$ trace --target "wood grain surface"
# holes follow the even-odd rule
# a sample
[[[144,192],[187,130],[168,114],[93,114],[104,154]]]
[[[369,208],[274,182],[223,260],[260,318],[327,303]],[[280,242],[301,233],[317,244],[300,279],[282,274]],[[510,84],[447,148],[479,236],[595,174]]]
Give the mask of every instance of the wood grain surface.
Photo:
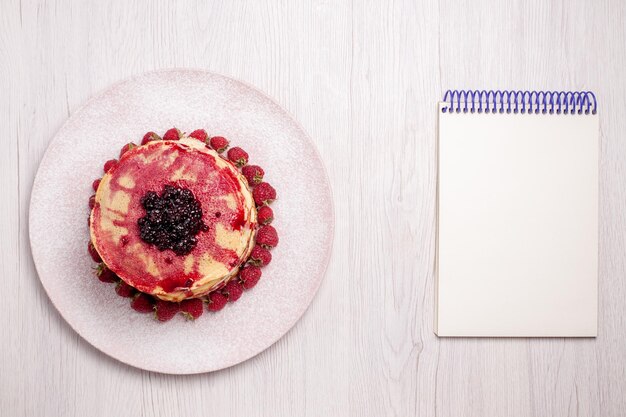
[[[626,214],[626,4],[622,1],[329,1],[69,1],[2,0],[0,4],[0,266],[3,299],[0,306],[0,416],[357,416],[626,416]],[[307,313],[288,334],[268,350],[241,365],[211,374],[175,377],[135,370],[99,353],[69,328],[50,302],[37,278],[29,248],[27,215],[32,182],[42,154],[61,123],[89,97],[118,80],[150,70],[170,67],[203,68],[230,75],[259,87],[288,109],[312,136],[326,162],[334,193],[336,213],[335,247],[327,276]],[[447,88],[482,88],[592,90],[598,95],[601,122],[600,263],[599,336],[595,339],[437,339],[432,330],[436,163],[436,102]]]

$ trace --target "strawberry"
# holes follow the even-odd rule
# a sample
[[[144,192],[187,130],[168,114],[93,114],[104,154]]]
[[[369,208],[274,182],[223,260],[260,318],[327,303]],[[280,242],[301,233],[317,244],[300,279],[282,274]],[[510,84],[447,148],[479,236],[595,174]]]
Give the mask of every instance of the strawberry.
[[[91,241],[88,244],[88,251],[93,261],[99,263],[103,261],[95,248],[95,247]]]
[[[98,188],[101,181],[101,179],[97,179],[92,182],[92,187],[94,191],[95,192],[96,192]]]
[[[271,249],[277,245],[279,241],[276,229],[272,225],[268,225],[260,228],[257,233],[256,240],[257,245],[259,245],[267,249]]]
[[[209,147],[216,151],[216,152],[221,153],[227,149],[229,144],[229,141],[225,138],[220,136],[211,137],[208,143]]]
[[[222,293],[228,297],[228,301],[233,302],[237,301],[241,296],[243,292],[243,288],[241,284],[234,280],[230,280],[225,286],[222,290]]]
[[[169,140],[173,141],[178,140],[182,137],[182,134],[180,130],[174,127],[165,132],[163,136],[163,140]]]
[[[228,300],[226,296],[219,292],[211,292],[208,297],[208,303],[207,307],[209,311],[215,312],[221,310],[226,304]]]
[[[121,158],[123,154],[132,149],[138,146],[135,143],[131,142],[123,146],[120,152],[120,153],[119,157]]]
[[[201,316],[203,312],[203,301],[197,298],[195,299],[186,299],[180,303],[180,309],[184,316],[189,320],[194,320]]]
[[[95,207],[96,201],[96,197],[95,195],[91,195],[89,199],[88,205],[90,209],[93,209]]]
[[[247,266],[241,270],[240,274],[240,278],[242,282],[243,287],[246,289],[250,289],[254,287],[258,282],[262,274],[261,269],[255,266]]]
[[[154,301],[152,297],[142,292],[136,294],[131,302],[131,307],[135,310],[141,313],[149,313],[154,311]]]
[[[259,266],[259,267],[267,265],[271,262],[272,256],[270,252],[266,249],[262,247],[257,245],[253,249],[250,256],[250,263],[255,266]]]
[[[180,311],[180,307],[178,303],[172,302],[167,301],[158,299],[155,306],[156,312],[156,316],[157,320],[164,322],[171,319]]]
[[[147,132],[143,137],[141,143],[141,145],[144,145],[152,141],[161,140],[161,137],[155,133],[153,132]]]
[[[248,154],[244,150],[239,147],[235,147],[228,150],[227,155],[228,159],[232,162],[238,167],[240,168],[247,164],[248,160]]]
[[[273,211],[269,206],[265,205],[265,206],[260,207],[257,212],[257,217],[258,223],[262,225],[266,225],[270,224],[273,220]]]
[[[203,129],[199,129],[190,133],[189,136],[204,142],[208,139],[208,135],[206,131]]]
[[[107,161],[106,161],[104,165],[104,172],[106,173],[116,166],[117,166],[118,162],[116,159],[112,159]]]
[[[263,179],[264,174],[264,170],[260,167],[255,165],[247,165],[242,168],[242,173],[246,178],[250,185],[254,186],[261,183]]]
[[[256,186],[253,190],[253,196],[255,203],[259,206],[270,204],[276,199],[276,191],[269,183],[263,182]]]
[[[104,263],[100,263],[95,269],[96,273],[97,276],[100,281],[107,283],[113,283],[118,281],[119,279],[115,273],[109,269],[108,269]]]
[[[120,280],[116,286],[115,290],[118,295],[129,298],[134,296],[135,290],[134,288],[122,280]]]

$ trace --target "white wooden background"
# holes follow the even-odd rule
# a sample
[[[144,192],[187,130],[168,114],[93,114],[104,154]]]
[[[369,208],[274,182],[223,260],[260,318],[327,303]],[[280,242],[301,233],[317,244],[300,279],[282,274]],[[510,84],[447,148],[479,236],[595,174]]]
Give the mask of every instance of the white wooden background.
[[[0,416],[210,416],[214,415],[277,416],[626,416],[626,23],[625,1],[353,1],[129,1],[1,0],[0,7],[0,268],[3,299],[0,303]],[[291,111],[311,135],[326,161],[334,190],[337,224],[333,257],[326,278],[310,309],[294,329],[274,346],[246,363],[212,374],[174,377],[135,370],[99,353],[74,333],[54,309],[37,279],[29,249],[27,212],[33,177],[47,144],[68,115],[95,93],[130,75],[165,67],[200,67],[227,74],[258,86]],[[435,220],[435,104],[446,88],[591,89],[599,96],[601,123],[601,206],[599,338],[595,339],[437,339],[432,333]]]

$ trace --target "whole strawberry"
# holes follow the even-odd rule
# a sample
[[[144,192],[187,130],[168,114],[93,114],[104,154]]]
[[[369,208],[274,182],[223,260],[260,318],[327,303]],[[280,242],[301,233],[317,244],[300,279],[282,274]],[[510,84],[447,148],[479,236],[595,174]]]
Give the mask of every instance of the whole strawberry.
[[[96,201],[96,197],[95,195],[91,195],[89,199],[88,204],[89,208],[92,209],[95,207]]]
[[[100,256],[96,250],[95,247],[91,241],[89,241],[88,246],[88,251],[93,261],[98,263],[102,262],[102,260]]]
[[[227,149],[229,145],[229,141],[225,138],[220,136],[214,136],[216,137],[211,137],[208,143],[209,147],[216,151],[216,152],[221,153]]]
[[[250,264],[254,265],[259,267],[267,265],[271,262],[272,256],[270,252],[266,249],[258,245],[253,248],[250,257]]]
[[[180,310],[183,314],[188,320],[194,320],[201,316],[203,312],[203,300],[195,298],[197,299],[186,299],[180,303]]]
[[[157,134],[154,132],[147,132],[143,137],[141,143],[141,145],[144,145],[152,141],[161,140],[161,137]]]
[[[118,162],[116,159],[112,159],[107,161],[106,161],[103,168],[105,173],[107,173],[108,172],[118,164]]]
[[[273,220],[273,211],[269,206],[265,205],[259,208],[257,212],[257,217],[258,223],[262,225],[266,225],[270,224]]]
[[[251,186],[254,186],[261,183],[263,179],[264,174],[264,170],[260,167],[255,165],[247,165],[242,168],[242,173],[246,178]]]
[[[96,192],[98,188],[101,181],[101,179],[97,179],[92,182],[92,187],[94,191],[95,192]]]
[[[138,146],[134,143],[130,142],[123,146],[120,152],[120,153],[119,157],[121,158],[123,154],[124,154],[128,151]]]
[[[133,295],[135,294],[135,289],[122,280],[120,280],[116,286],[115,290],[118,295],[129,298],[134,296]]]
[[[101,282],[109,283],[113,283],[118,281],[119,279],[115,273],[109,269],[108,269],[104,263],[100,263],[95,269],[96,272],[95,272],[98,278]]]
[[[189,136],[201,141],[205,143],[208,138],[208,135],[206,131],[203,129],[197,129],[199,130],[195,130],[189,134]]]
[[[225,306],[228,301],[227,297],[221,293],[216,291],[209,294],[207,307],[209,311],[217,311],[221,310]]]
[[[178,303],[166,301],[165,300],[157,299],[155,307],[157,320],[164,322],[171,319],[180,311],[180,307]]]
[[[253,196],[255,203],[259,206],[270,204],[276,199],[276,191],[270,184],[266,182],[262,182],[256,186],[253,190]]]
[[[227,155],[228,159],[232,162],[238,167],[240,168],[247,164],[249,156],[241,147],[235,147],[228,150]]]
[[[149,313],[154,311],[154,301],[152,297],[144,293],[137,293],[131,302],[131,308],[141,313]]]
[[[247,266],[241,270],[240,275],[240,279],[244,288],[249,289],[253,288],[258,282],[260,280],[262,273],[260,268],[255,266]]]
[[[257,245],[259,245],[267,249],[271,249],[277,245],[279,241],[276,229],[272,225],[268,225],[260,228],[257,233],[256,240]]]
[[[163,140],[168,140],[172,141],[179,140],[182,136],[182,134],[180,130],[174,127],[166,131],[164,135],[163,136]]]
[[[241,284],[234,280],[230,280],[225,286],[222,290],[223,294],[227,296],[230,302],[234,302],[238,300],[241,296],[243,292],[243,288]]]

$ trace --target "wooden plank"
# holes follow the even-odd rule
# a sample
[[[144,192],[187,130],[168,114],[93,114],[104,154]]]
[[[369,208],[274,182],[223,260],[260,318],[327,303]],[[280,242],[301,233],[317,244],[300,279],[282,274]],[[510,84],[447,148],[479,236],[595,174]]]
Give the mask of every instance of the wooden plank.
[[[9,295],[0,306],[0,411],[0,415],[101,416],[287,415],[554,416],[618,416],[626,414],[626,323],[624,319],[626,227],[626,129],[625,28],[626,6],[618,0],[556,2],[526,2],[364,1],[174,2],[145,0],[96,2],[11,0],[0,2],[0,125],[4,130],[0,142],[0,274]],[[326,278],[310,309],[294,329],[270,349],[241,365],[211,374],[176,378],[132,369],[97,352],[71,330],[49,301],[36,276],[29,249],[27,210],[33,178],[46,146],[63,121],[90,96],[120,79],[154,69],[175,66],[207,68],[254,84],[286,107],[312,136],[326,162],[334,193],[337,224],[333,256]],[[601,123],[600,335],[596,340],[546,339],[535,340],[439,339],[432,334],[435,196],[436,102],[445,88],[592,89],[599,95]]]

